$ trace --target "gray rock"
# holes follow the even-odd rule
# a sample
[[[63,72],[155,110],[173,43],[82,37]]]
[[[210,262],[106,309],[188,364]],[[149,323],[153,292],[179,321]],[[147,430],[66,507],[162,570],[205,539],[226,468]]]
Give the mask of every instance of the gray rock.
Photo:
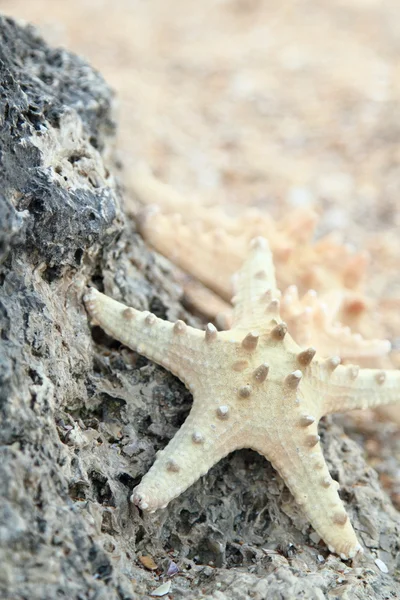
[[[165,580],[166,566],[172,562],[177,565],[170,592],[172,598],[242,599],[343,598],[392,598],[400,595],[397,562],[399,517],[380,487],[376,473],[364,463],[362,447],[344,435],[341,423],[327,419],[320,429],[332,475],[339,480],[351,520],[366,547],[365,559],[346,563],[329,554],[310,529],[277,474],[263,458],[248,450],[231,454],[165,510],[153,515],[142,515],[128,502],[131,490],[186,417],[192,397],[173,376],[89,326],[81,298],[88,282],[139,309],[150,309],[162,318],[182,318],[199,325],[179,304],[180,290],[174,282],[174,270],[166,260],[149,252],[122,213],[112,153],[115,127],[112,115],[112,95],[101,76],[80,59],[63,50],[49,48],[31,28],[0,18],[0,179],[0,453],[0,596],[6,600],[127,599],[145,598]],[[145,570],[138,557],[150,554],[160,568],[155,573]],[[376,558],[388,567],[387,575],[375,565]]]

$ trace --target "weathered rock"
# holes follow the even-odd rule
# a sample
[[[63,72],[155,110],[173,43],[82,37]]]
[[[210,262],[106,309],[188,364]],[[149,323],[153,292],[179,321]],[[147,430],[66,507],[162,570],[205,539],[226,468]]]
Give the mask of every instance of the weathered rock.
[[[0,19],[0,159],[1,163],[0,232],[0,409],[1,413],[0,596],[6,599],[129,599],[147,597],[178,565],[171,589],[174,598],[240,599],[245,598],[390,598],[400,594],[396,579],[399,518],[382,491],[375,473],[364,461],[361,447],[343,434],[343,426],[327,419],[321,433],[332,474],[340,482],[350,517],[367,550],[364,560],[345,563],[319,545],[278,476],[263,458],[250,451],[235,452],[168,507],[155,515],[142,515],[128,503],[131,490],[185,418],[190,407],[190,395],[174,377],[104,335],[97,327],[91,332],[81,300],[84,287],[90,282],[122,301],[170,319],[185,318],[193,321],[179,304],[179,290],[168,262],[147,251],[130,222],[124,223],[114,176],[112,96],[103,79],[81,60],[65,51],[50,49],[31,28]],[[379,570],[375,557],[387,564],[388,575]],[[156,562],[158,570],[145,570],[144,563]]]

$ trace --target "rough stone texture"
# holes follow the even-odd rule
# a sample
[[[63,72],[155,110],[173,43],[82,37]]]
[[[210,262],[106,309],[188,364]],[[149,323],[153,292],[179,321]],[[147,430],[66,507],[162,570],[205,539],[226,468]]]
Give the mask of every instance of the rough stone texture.
[[[183,385],[172,376],[104,335],[98,328],[90,330],[80,297],[88,281],[116,298],[169,319],[184,318],[195,323],[179,304],[179,290],[168,262],[150,253],[121,214],[112,158],[113,125],[111,93],[100,76],[81,60],[64,51],[49,49],[29,27],[21,27],[8,19],[0,20],[1,133],[0,264],[0,385],[1,415],[0,594],[4,599],[143,599],[163,581],[176,562],[180,572],[173,578],[169,598],[246,599],[394,598],[400,596],[398,557],[399,517],[381,489],[375,472],[364,463],[362,446],[346,436],[340,420],[326,419],[321,428],[324,450],[333,476],[340,482],[348,513],[367,551],[364,559],[346,563],[329,553],[313,536],[279,477],[263,458],[250,451],[235,452],[162,512],[144,516],[128,503],[130,492],[187,415],[191,400]],[[158,567],[154,572],[145,569],[139,557],[151,556]],[[377,557],[387,565],[388,574],[382,573],[374,562]]]

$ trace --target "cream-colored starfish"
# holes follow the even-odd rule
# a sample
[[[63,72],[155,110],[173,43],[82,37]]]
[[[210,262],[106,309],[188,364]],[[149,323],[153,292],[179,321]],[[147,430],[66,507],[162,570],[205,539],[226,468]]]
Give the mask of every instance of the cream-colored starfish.
[[[297,343],[301,346],[314,345],[322,355],[338,354],[342,360],[352,360],[357,362],[365,358],[376,358],[385,356],[391,351],[391,345],[389,341],[384,339],[366,339],[359,333],[352,332],[349,326],[343,325],[339,320],[339,315],[350,293],[347,289],[335,289],[320,295],[314,290],[310,290],[300,298],[296,286],[292,285],[287,288],[282,296],[281,302],[282,316],[287,324],[290,332]]]
[[[228,302],[232,295],[232,276],[241,266],[246,257],[249,240],[259,235],[267,237],[273,254],[279,286],[282,290],[295,282],[302,293],[312,288],[320,292],[334,288],[358,289],[365,276],[368,259],[366,253],[356,253],[346,245],[337,242],[333,235],[328,235],[315,242],[313,238],[318,217],[313,210],[305,208],[294,210],[280,221],[276,221],[267,213],[256,208],[244,211],[238,216],[229,215],[219,206],[208,207],[201,203],[192,202],[168,185],[159,181],[146,168],[139,168],[131,175],[130,186],[135,195],[147,207],[140,213],[139,224],[140,231],[146,241],[162,254]]]
[[[92,288],[84,298],[89,315],[108,333],[172,372],[183,381],[193,395],[193,407],[186,421],[133,492],[132,501],[142,509],[152,511],[162,508],[185,490],[224,456],[239,448],[252,448],[266,457],[280,474],[309,521],[330,549],[344,558],[354,557],[361,548],[337,491],[338,485],[330,476],[319,442],[318,423],[322,416],[330,413],[396,402],[400,400],[400,371],[382,371],[341,365],[337,357],[323,358],[312,348],[302,348],[293,340],[281,318],[271,253],[265,239],[257,238],[252,242],[249,256],[238,277],[232,328],[219,333],[210,323],[203,332],[178,321],[174,324],[162,320],[150,313],[129,308]]]
[[[300,298],[297,287],[293,285],[286,289],[281,298],[281,316],[287,324],[291,335],[299,346],[315,346],[321,355],[339,355],[342,361],[354,361],[358,363],[364,359],[375,359],[387,356],[391,349],[391,345],[388,339],[366,339],[359,333],[352,332],[350,327],[339,322],[339,316],[348,303],[351,299],[351,291],[343,289],[330,291],[320,295],[314,290],[310,290]],[[225,313],[218,316],[218,322],[222,325],[221,329],[229,329],[231,325],[232,312],[225,304]],[[362,298],[356,295],[352,301],[360,303]],[[211,308],[215,308],[216,304],[211,304]]]

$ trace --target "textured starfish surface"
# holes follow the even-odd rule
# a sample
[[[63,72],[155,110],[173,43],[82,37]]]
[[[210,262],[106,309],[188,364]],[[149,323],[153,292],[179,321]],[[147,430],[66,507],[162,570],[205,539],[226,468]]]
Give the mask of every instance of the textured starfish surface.
[[[400,371],[390,370],[360,369],[353,365],[340,365],[340,358],[319,356],[313,348],[302,348],[293,340],[280,316],[279,292],[276,286],[272,257],[267,241],[260,237],[252,241],[248,258],[237,278],[237,292],[235,296],[232,329],[219,333],[210,323],[203,332],[180,321],[172,323],[159,319],[155,315],[129,308],[91,288],[84,299],[89,314],[105,331],[136,351],[168,369],[183,381],[193,395],[193,406],[187,419],[133,492],[132,501],[142,509],[150,511],[165,507],[173,498],[179,495],[223,457],[238,448],[251,448],[266,457],[280,474],[310,523],[329,548],[344,558],[354,557],[361,548],[338,493],[338,484],[331,477],[322,453],[318,433],[318,422],[322,416],[331,413],[398,402],[400,398]]]
[[[290,333],[299,345],[303,346],[312,345],[318,348],[319,353],[327,355],[336,353],[343,360],[359,360],[365,358],[376,358],[385,356],[391,351],[391,345],[389,341],[384,339],[366,339],[359,333],[353,333],[349,326],[342,324],[339,320],[340,314],[346,304],[349,293],[345,289],[331,291],[319,296],[315,290],[310,290],[300,298],[296,285],[288,286],[282,296],[281,305],[281,313],[288,326]]]
[[[334,288],[358,289],[364,277],[368,258],[364,252],[354,253],[349,246],[337,242],[334,236],[330,235],[313,242],[317,216],[313,210],[305,208],[294,210],[285,218],[277,222],[264,211],[252,209],[243,212],[237,217],[230,216],[220,207],[210,207],[190,202],[170,186],[159,181],[147,170],[141,167],[132,177],[132,188],[142,203],[148,207],[141,214],[140,229],[144,238],[158,251],[228,302],[232,295],[232,276],[241,266],[246,256],[249,241],[259,235],[267,237],[273,254],[279,288],[283,289],[296,282],[302,293],[311,288],[321,291]]]
[[[342,324],[339,319],[342,310],[349,300],[349,291],[344,289],[327,292],[320,296],[315,290],[309,290],[300,298],[296,285],[292,285],[286,289],[281,298],[281,316],[288,326],[291,335],[299,346],[316,346],[321,355],[339,355],[342,361],[357,361],[358,363],[364,359],[376,359],[387,356],[391,349],[390,340],[382,339],[366,339],[359,333],[353,333],[349,326]],[[231,327],[232,311],[228,310],[219,320],[224,330]],[[363,302],[358,296],[352,299],[358,303]]]

